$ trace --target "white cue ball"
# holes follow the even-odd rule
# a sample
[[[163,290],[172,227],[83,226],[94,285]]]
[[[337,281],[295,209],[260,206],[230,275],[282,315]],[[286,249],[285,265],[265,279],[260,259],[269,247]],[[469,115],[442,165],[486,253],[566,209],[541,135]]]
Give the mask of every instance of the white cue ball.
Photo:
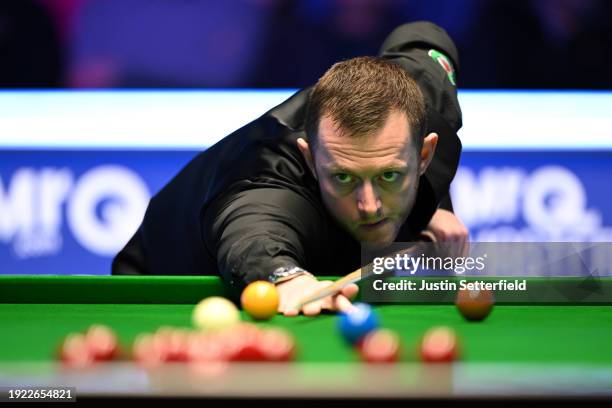
[[[225,298],[218,296],[214,296],[203,299],[195,306],[192,315],[192,321],[195,327],[206,330],[219,330],[235,324],[240,321],[240,314],[236,306],[232,302]]]

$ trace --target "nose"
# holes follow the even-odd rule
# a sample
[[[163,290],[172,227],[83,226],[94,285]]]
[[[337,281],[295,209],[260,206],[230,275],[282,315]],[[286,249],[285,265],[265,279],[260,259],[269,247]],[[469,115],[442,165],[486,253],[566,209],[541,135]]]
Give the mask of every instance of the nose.
[[[359,188],[357,194],[357,206],[360,214],[363,219],[377,218],[380,216],[382,204],[380,199],[374,187],[371,182],[365,181]]]

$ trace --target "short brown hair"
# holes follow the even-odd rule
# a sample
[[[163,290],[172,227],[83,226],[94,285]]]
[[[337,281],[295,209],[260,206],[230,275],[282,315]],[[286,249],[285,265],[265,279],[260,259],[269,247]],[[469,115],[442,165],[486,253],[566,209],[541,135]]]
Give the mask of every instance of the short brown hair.
[[[367,136],[381,129],[390,112],[395,109],[406,114],[415,146],[420,150],[426,130],[426,111],[423,95],[414,79],[399,65],[379,57],[359,57],[334,64],[319,80],[309,96],[305,122],[305,128],[313,153],[316,149],[319,123],[322,116],[328,115],[338,126],[342,132],[351,137]]]

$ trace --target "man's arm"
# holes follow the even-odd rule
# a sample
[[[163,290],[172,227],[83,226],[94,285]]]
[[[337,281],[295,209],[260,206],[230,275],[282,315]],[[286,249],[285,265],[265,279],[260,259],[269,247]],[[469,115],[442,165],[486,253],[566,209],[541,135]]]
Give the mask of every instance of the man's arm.
[[[258,188],[229,193],[217,198],[205,212],[202,228],[202,234],[207,248],[215,255],[219,271],[225,282],[239,290],[255,280],[267,280],[274,270],[282,266],[294,265],[306,268],[307,245],[312,245],[318,232],[317,224],[315,220],[319,219],[317,211],[307,200],[291,190],[272,188]]]
[[[272,188],[257,188],[228,194],[216,200],[207,211],[202,223],[202,232],[206,246],[216,258],[221,277],[238,294],[248,284],[257,280],[267,280],[274,270],[280,267],[294,265],[308,270],[307,253],[320,253],[319,245],[324,236],[319,210],[304,197],[292,190]],[[311,274],[305,274],[277,285],[280,297],[279,312],[289,315],[300,313],[293,306],[304,296],[332,282],[319,281]],[[306,305],[303,310],[304,314],[311,315],[318,314],[322,309],[345,310],[352,306],[347,298],[353,296],[357,292],[357,287],[349,287],[339,295]]]
[[[452,213],[454,213],[454,211],[452,201],[449,193],[444,197],[440,203],[439,208],[440,209],[446,210]]]
[[[454,256],[467,256],[469,252],[469,231],[457,216],[453,212],[452,202],[449,193],[442,201],[427,226],[426,230],[433,234],[436,240],[445,246],[447,253]]]
[[[468,230],[458,217],[454,214],[450,193],[442,201],[439,207],[432,217],[427,227],[428,231],[432,232],[438,241],[467,242],[469,234]]]

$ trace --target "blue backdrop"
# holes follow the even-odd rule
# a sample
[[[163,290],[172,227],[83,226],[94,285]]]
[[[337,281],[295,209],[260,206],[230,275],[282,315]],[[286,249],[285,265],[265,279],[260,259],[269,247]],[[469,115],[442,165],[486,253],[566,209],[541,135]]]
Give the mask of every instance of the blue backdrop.
[[[139,224],[149,199],[197,153],[291,94],[283,92],[88,93],[57,93],[15,92],[0,94],[0,180],[0,274],[109,274],[111,257],[121,249]],[[464,152],[452,189],[455,211],[469,228],[473,241],[585,241],[612,242],[612,206],[610,202],[612,167],[612,121],[608,116],[612,109],[611,94],[473,93],[461,93],[465,122],[462,137]],[[577,104],[574,109],[564,113],[554,108],[555,102],[568,109],[563,97]],[[235,121],[229,124],[224,116],[229,113]]]

